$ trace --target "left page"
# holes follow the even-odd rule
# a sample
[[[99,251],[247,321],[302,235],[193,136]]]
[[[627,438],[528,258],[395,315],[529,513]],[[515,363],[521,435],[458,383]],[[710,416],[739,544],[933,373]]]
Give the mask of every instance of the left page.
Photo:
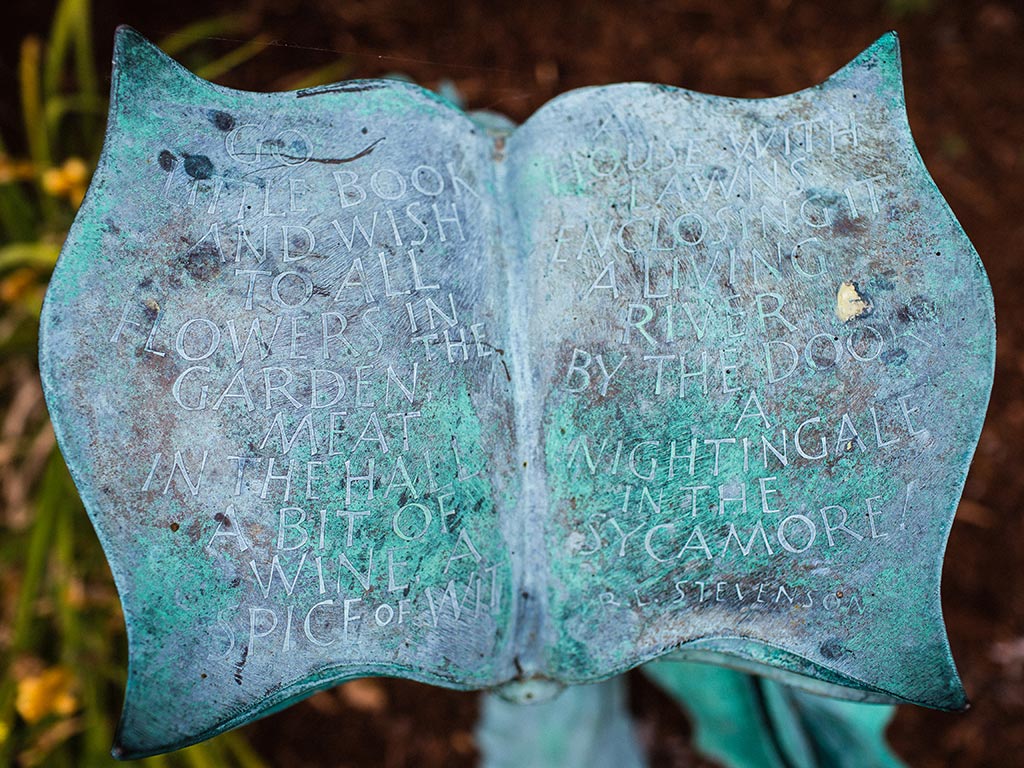
[[[371,674],[398,675],[450,687],[480,688],[515,676],[510,643],[512,566],[505,533],[513,448],[509,372],[504,358],[503,267],[497,241],[490,141],[483,130],[448,104],[416,86],[368,80],[305,92],[257,95],[218,88],[189,74],[129,29],[118,35],[109,131],[102,161],[53,277],[42,319],[41,362],[46,394],[62,449],[106,551],[122,598],[132,654],[117,753],[130,758],[193,743],[348,677]]]

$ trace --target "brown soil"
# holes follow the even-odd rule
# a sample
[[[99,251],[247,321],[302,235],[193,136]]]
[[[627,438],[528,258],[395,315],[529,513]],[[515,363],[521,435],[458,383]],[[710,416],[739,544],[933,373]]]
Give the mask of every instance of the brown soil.
[[[253,32],[266,31],[281,43],[221,80],[226,85],[266,91],[288,83],[281,75],[317,69],[343,57],[351,64],[346,77],[371,77],[399,71],[430,87],[450,78],[473,108],[493,108],[521,121],[557,93],[579,86],[634,80],[662,82],[712,93],[751,97],[780,94],[818,83],[891,27],[900,33],[911,124],[925,162],[986,263],[995,292],[999,329],[996,380],[990,413],[948,547],[943,595],[952,648],[974,708],[965,714],[944,714],[902,706],[888,735],[900,754],[914,767],[1019,765],[1024,753],[1024,478],[1019,457],[1024,439],[1024,306],[1017,294],[1024,282],[1024,182],[1024,6],[1010,2],[906,0],[803,3],[786,0],[702,0],[646,3],[527,0],[497,4],[396,0],[298,3],[293,0],[255,0],[246,5]],[[284,766],[443,766],[475,764],[477,756],[471,735],[477,710],[477,697],[400,681],[383,681],[325,693],[245,729],[270,764]],[[685,719],[659,692],[634,673],[631,701],[654,765],[705,765],[694,758]],[[96,46],[107,51],[115,23],[127,22],[156,39],[225,7],[222,2],[178,0],[173,13],[154,3],[97,0]],[[15,24],[0,33],[6,62],[16,33],[45,32],[48,9],[14,3]],[[233,43],[210,39],[208,50],[222,53]]]

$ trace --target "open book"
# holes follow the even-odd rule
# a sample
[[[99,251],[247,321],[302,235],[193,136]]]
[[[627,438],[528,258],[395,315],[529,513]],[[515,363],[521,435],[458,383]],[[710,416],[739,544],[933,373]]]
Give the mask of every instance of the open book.
[[[947,644],[938,597],[942,552],[985,412],[995,358],[992,299],[982,265],[919,159],[907,125],[895,35],[887,35],[821,87],[754,102],[641,83],[581,89],[556,98],[517,129],[493,115],[468,116],[434,94],[404,82],[367,79],[291,93],[244,93],[195,78],[128,28],[118,33],[108,136],[101,162],[53,276],[42,317],[41,368],[57,436],[108,557],[122,598],[130,642],[129,680],[116,754],[133,758],[190,744],[354,676],[387,675],[535,700],[666,656],[723,663],[843,697],[957,709],[966,701]]]

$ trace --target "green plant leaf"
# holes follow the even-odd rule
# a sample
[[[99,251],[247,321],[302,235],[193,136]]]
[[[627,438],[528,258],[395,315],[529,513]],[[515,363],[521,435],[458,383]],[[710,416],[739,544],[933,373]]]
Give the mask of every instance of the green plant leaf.
[[[773,681],[728,669],[687,662],[654,662],[643,666],[642,671],[682,706],[694,725],[696,746],[702,753],[732,768],[903,768],[903,764],[885,742],[884,731],[896,709],[890,706],[835,700],[804,692]]]
[[[30,240],[36,236],[39,224],[37,210],[30,200],[21,185],[15,184],[0,185],[0,240],[9,242]]]
[[[200,77],[209,80],[214,80],[257,55],[268,47],[271,41],[268,35],[259,35],[234,49],[223,56],[196,69],[195,74]]]
[[[352,61],[346,57],[329,63],[325,66],[289,79],[286,85],[287,90],[299,90],[340,81],[346,77],[352,72],[353,66]]]
[[[485,768],[642,768],[645,762],[634,736],[625,698],[625,677],[620,676],[599,684],[569,687],[555,699],[543,703],[522,705],[508,702],[493,694],[484,694],[482,717],[475,734],[482,753],[481,765]]]
[[[60,244],[41,241],[34,242],[18,242],[0,247],[0,273],[19,267],[25,266],[41,269],[52,269],[60,252]]]
[[[246,22],[243,16],[237,15],[223,15],[197,21],[183,27],[160,40],[158,45],[168,56],[175,56],[197,41],[226,34],[238,34],[244,29]]]
[[[39,169],[51,166],[50,150],[43,117],[43,109],[40,88],[40,72],[42,53],[42,44],[37,38],[30,36],[23,39],[19,67],[19,82],[21,90],[21,102],[23,119],[30,157]]]
[[[96,96],[84,94],[77,94],[70,96],[54,96],[47,100],[44,112],[46,124],[49,130],[57,131],[64,116],[73,113],[93,115],[103,115],[108,107],[106,99]]]

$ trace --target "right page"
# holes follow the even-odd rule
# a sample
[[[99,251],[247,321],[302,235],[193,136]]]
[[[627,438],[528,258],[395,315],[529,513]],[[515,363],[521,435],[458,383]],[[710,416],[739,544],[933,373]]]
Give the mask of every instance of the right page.
[[[876,702],[902,700],[952,710],[966,703],[942,623],[939,591],[943,550],[984,416],[995,361],[992,297],[981,263],[921,162],[907,125],[896,38],[889,34],[822,86],[774,99],[742,101],[640,83],[571,92],[539,110],[508,142],[508,182],[529,289],[528,327],[531,398],[546,481],[543,542],[547,558],[545,665],[550,675],[573,684],[598,680],[660,656],[699,658],[798,681],[815,690]]]

